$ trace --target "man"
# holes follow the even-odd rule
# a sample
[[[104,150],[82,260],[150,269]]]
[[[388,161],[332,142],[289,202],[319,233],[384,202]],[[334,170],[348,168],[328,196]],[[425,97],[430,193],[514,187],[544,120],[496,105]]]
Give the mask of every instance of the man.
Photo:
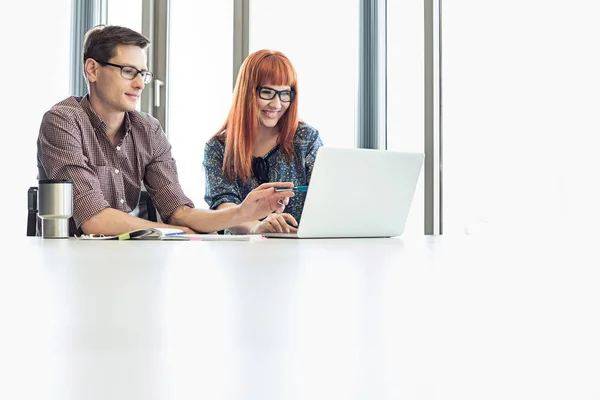
[[[171,155],[171,147],[159,123],[155,118],[135,110],[144,86],[151,81],[152,75],[147,69],[145,48],[151,42],[142,35],[128,28],[116,26],[97,26],[86,32],[83,48],[84,74],[88,83],[88,95],[81,97],[70,97],[53,106],[43,117],[37,144],[38,179],[69,179],[73,181],[73,215],[70,234],[95,234],[116,235],[136,229],[150,227],[177,227],[189,232],[211,232],[264,217],[272,212],[282,212],[290,197],[295,194],[291,191],[274,192],[274,187],[293,187],[292,182],[266,183],[251,192],[239,206],[220,210],[195,209],[193,203],[184,193],[179,183],[175,162]],[[143,182],[161,217],[167,224],[152,222],[135,216]]]

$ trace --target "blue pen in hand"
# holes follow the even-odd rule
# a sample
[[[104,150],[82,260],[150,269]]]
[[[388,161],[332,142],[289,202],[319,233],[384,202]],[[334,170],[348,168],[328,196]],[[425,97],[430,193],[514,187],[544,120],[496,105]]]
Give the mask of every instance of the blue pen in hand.
[[[292,191],[298,193],[306,193],[308,189],[308,186],[294,186],[296,187],[277,188],[273,189],[276,191],[274,192]]]

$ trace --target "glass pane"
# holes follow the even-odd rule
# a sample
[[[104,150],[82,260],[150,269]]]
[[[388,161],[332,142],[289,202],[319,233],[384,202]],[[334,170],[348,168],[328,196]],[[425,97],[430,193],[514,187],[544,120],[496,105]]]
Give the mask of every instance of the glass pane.
[[[142,12],[143,0],[108,0],[107,5],[107,24],[125,26],[138,32],[142,32]]]
[[[130,28],[138,32],[142,33],[142,10],[143,4],[142,0],[107,0],[107,24],[112,25],[118,25]],[[141,101],[137,103],[136,108],[139,111],[142,105]]]
[[[0,75],[3,79],[2,90],[4,98],[2,102],[2,129],[7,140],[6,151],[11,153],[16,150],[16,154],[0,157],[0,171],[3,171],[3,186],[9,191],[0,197],[0,226],[15,228],[7,230],[12,234],[25,235],[27,211],[26,194],[29,187],[37,185],[36,143],[43,114],[53,105],[70,95],[71,47],[71,0],[57,0],[45,2],[19,2],[3,3],[3,21],[0,25],[0,37],[2,37],[2,51],[4,55],[0,64]],[[26,28],[28,37],[36,38],[33,42],[18,38]],[[41,391],[36,395],[32,393],[23,397],[39,398],[45,396],[44,390],[37,388]],[[37,390],[33,386],[27,390]]]
[[[387,1],[387,56],[388,60],[387,71],[387,114],[387,145],[389,150],[424,152],[424,56],[423,35],[424,29],[423,2],[409,2]],[[405,235],[414,234],[422,235],[424,231],[424,171],[423,169],[417,188],[405,230]]]
[[[443,67],[445,218],[445,232],[486,233],[499,232],[588,231],[599,224],[599,192],[596,187],[598,118],[600,82],[596,52],[600,28],[596,21],[600,8],[600,3],[584,0],[575,0],[566,6],[562,3],[510,0],[501,5],[473,0],[459,0],[443,5]]]
[[[339,1],[305,0],[299,2],[295,0],[252,0],[250,10],[250,53],[264,48],[281,51],[289,57],[297,71],[301,96],[299,107],[299,117],[318,130],[325,145],[339,147],[355,147],[355,118],[358,57],[358,0]]]
[[[225,122],[231,102],[233,75],[232,65],[233,61],[233,2],[212,2],[208,13],[204,2],[191,2],[183,0],[170,0],[169,66],[168,109],[168,134],[173,147],[173,155],[177,162],[180,180],[184,190],[192,199],[198,208],[207,208],[204,198],[204,172],[202,168],[203,153],[205,143]]]

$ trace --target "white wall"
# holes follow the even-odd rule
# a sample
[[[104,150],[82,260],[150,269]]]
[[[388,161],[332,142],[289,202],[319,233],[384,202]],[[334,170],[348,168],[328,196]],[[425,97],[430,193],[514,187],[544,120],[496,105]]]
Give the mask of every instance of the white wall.
[[[46,2],[37,1],[33,12],[31,2],[11,2],[10,11],[4,5],[0,20],[0,48],[2,52],[2,60],[0,64],[0,76],[2,80],[2,97],[0,105],[0,117],[2,121],[3,151],[0,157],[0,168],[3,188],[0,197],[0,229],[14,229],[16,233],[25,235],[27,215],[27,191],[28,187],[37,185],[36,141],[42,116],[45,111],[54,104],[69,95],[71,6],[71,0],[54,0]]]

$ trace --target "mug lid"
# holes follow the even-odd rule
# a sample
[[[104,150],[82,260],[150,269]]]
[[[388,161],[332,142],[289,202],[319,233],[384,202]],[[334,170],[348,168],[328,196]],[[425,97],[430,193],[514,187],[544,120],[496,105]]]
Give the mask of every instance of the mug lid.
[[[44,179],[37,181],[41,184],[54,183],[73,183],[72,180],[51,179],[50,179]]]

